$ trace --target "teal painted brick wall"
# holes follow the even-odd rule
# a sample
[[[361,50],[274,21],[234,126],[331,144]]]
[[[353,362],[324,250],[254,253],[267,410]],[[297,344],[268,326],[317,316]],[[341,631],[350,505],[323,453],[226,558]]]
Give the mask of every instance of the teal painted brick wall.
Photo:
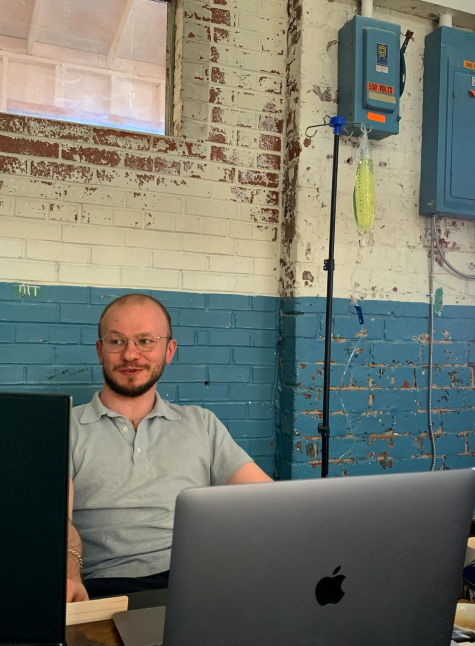
[[[165,369],[158,387],[161,396],[177,404],[196,404],[213,410],[228,428],[236,440],[268,474],[274,475],[275,439],[274,402],[277,366],[277,323],[279,302],[277,298],[139,290],[160,299],[170,311],[178,349],[172,364]],[[59,286],[42,286],[40,297],[15,297],[13,283],[0,283],[0,391],[58,392],[72,394],[74,406],[89,401],[102,384],[102,370],[98,363],[95,347],[98,320],[103,309],[114,297],[132,290],[105,289]]]
[[[361,303],[366,318],[361,339],[356,336],[361,330],[356,314],[347,299],[335,299],[332,352],[331,385],[331,408],[330,475],[359,475],[388,472],[428,470],[430,465],[430,444],[427,425],[429,308],[427,304],[375,301]],[[320,477],[321,443],[317,428],[321,416],[326,298],[297,298],[281,302],[279,388],[278,392],[279,410],[277,437],[277,470],[283,478]],[[468,306],[446,306],[435,322],[433,417],[438,458],[436,468],[475,467],[475,308]],[[342,382],[346,364],[357,341],[361,343]]]

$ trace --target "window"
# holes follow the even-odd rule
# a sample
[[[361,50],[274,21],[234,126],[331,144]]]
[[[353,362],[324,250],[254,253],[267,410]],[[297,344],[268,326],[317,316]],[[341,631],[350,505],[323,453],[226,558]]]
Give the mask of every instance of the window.
[[[0,4],[0,112],[50,118],[138,131],[164,134],[168,114],[166,86],[170,87],[172,47],[167,46],[167,31],[173,33],[173,2],[162,0],[3,0]]]

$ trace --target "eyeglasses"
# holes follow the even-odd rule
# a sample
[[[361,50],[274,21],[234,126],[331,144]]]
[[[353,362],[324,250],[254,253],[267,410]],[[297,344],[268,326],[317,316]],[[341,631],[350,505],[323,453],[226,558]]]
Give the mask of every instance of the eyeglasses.
[[[137,335],[136,337],[127,337],[119,333],[110,333],[99,339],[102,343],[105,350],[109,353],[123,353],[127,347],[129,339],[133,340],[134,345],[137,350],[141,352],[150,352],[157,346],[158,340],[164,338],[169,340],[173,337],[167,336],[156,336],[146,333]]]

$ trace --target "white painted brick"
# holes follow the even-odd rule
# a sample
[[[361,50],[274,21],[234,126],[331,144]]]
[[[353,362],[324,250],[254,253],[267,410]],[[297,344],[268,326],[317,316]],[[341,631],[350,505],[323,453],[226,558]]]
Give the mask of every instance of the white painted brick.
[[[162,211],[173,213],[181,213],[183,210],[183,199],[179,197],[150,193],[128,192],[127,195],[127,207],[149,211],[149,210]]]
[[[89,249],[85,247],[81,247],[59,243],[40,242],[34,241],[28,241],[26,245],[26,258],[41,260],[54,260],[57,262],[67,262],[79,264],[86,264],[89,260]]]
[[[21,258],[23,254],[23,241],[16,239],[0,239],[0,258]]]
[[[72,226],[70,225],[63,225],[62,234],[62,242],[68,242],[95,245],[100,245],[121,246],[123,239],[123,232],[113,228],[92,227],[85,225]]]
[[[47,180],[46,181],[15,177],[6,176],[2,176],[2,180],[0,183],[0,194],[5,195],[19,196],[28,198],[32,198],[58,200],[62,199],[62,187],[60,183]]]
[[[56,264],[54,263],[33,262],[25,260],[15,260],[11,259],[7,260],[0,259],[0,274],[2,280],[25,281],[31,281],[36,284],[41,282],[48,283],[56,282],[57,277]]]
[[[144,212],[144,227],[147,231],[149,229],[154,230],[169,231],[173,231],[174,216],[171,214],[160,212]]]
[[[249,224],[238,221],[230,221],[229,224],[228,234],[230,238],[247,239],[252,239],[253,235],[253,225]]]
[[[263,241],[274,242],[278,239],[278,229],[277,225],[270,226],[268,225],[257,225],[253,227],[253,236],[255,240]]]
[[[252,273],[256,275],[270,276],[279,277],[279,264],[277,259],[272,260],[266,259],[261,259],[257,258],[252,260],[252,264],[253,268]]]
[[[201,251],[201,253],[211,253],[227,255],[234,255],[234,247],[235,243],[234,240],[212,237],[185,234],[183,238],[183,251]]]
[[[182,245],[182,235],[173,233],[152,231],[137,231],[132,230],[128,231],[125,231],[125,247],[133,247],[157,249],[180,250]]]
[[[185,202],[185,213],[202,216],[237,219],[238,217],[238,205],[236,204],[211,200],[202,200],[191,198],[187,198]]]
[[[122,285],[127,287],[142,288],[167,289],[177,289],[180,285],[180,272],[175,270],[161,269],[129,269],[124,268],[122,271]]]
[[[235,277],[231,275],[225,275],[208,273],[192,272],[183,272],[182,279],[182,285],[183,289],[191,291],[212,292],[234,292]]]
[[[150,266],[151,256],[151,252],[143,249],[129,249],[121,247],[116,248],[112,247],[93,247],[91,260],[92,264],[100,265],[117,266],[146,267]]]
[[[70,184],[66,184],[64,190],[64,201],[70,202],[91,204],[97,206],[114,206],[119,207],[124,205],[125,193],[122,191],[107,187],[107,188],[92,186],[85,186]]]
[[[20,217],[25,217],[39,219],[47,219],[49,211],[49,203],[45,201],[17,198],[15,202],[15,216]]]
[[[234,256],[210,256],[210,271],[217,272],[243,274],[250,274],[251,270],[251,260],[248,258],[242,258]]]
[[[204,235],[221,236],[227,236],[229,220],[223,220],[216,218],[203,218],[202,223],[202,232]]]
[[[175,224],[174,229],[179,232],[194,233],[201,233],[201,219],[195,216],[177,215],[174,220]]]
[[[236,253],[241,256],[245,256],[255,258],[276,258],[278,250],[277,245],[269,243],[256,241],[238,241],[236,243]]]
[[[276,295],[278,288],[278,280],[276,276],[275,278],[260,276],[236,276],[236,291],[240,293],[258,294],[265,295]]]
[[[74,204],[67,204],[61,203],[55,202],[57,203],[50,203],[49,208],[49,220],[61,222],[78,222],[81,206]]]
[[[205,271],[207,258],[205,255],[198,253],[193,254],[191,253],[173,252],[161,250],[155,250],[153,253],[153,267],[168,269]]]
[[[0,229],[2,237],[9,237],[25,239],[40,240],[60,240],[61,229],[59,224],[47,222],[38,222],[8,218],[0,218]]]
[[[120,285],[120,269],[102,266],[61,264],[59,266],[59,282],[67,284],[73,284],[96,286],[103,286]]]
[[[6,197],[2,197],[1,199],[0,197],[0,215],[12,215],[14,206],[14,202],[13,198]]]
[[[93,206],[91,205],[84,205],[82,209],[82,213],[81,222],[84,224],[91,224],[95,225],[112,226],[113,212],[111,208]]]
[[[143,212],[134,210],[127,210],[115,209],[113,215],[113,222],[114,226],[120,227],[137,228],[141,229],[143,226]]]

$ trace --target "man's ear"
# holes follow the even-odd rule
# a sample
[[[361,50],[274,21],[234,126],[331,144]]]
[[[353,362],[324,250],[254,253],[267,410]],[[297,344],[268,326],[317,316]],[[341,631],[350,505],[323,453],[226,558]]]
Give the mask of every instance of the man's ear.
[[[167,347],[165,361],[166,365],[169,365],[173,359],[174,356],[176,351],[177,345],[177,343],[175,339],[171,339],[168,344]]]
[[[99,361],[102,366],[103,363],[103,358],[102,343],[98,338],[96,341],[96,350],[98,355]]]

